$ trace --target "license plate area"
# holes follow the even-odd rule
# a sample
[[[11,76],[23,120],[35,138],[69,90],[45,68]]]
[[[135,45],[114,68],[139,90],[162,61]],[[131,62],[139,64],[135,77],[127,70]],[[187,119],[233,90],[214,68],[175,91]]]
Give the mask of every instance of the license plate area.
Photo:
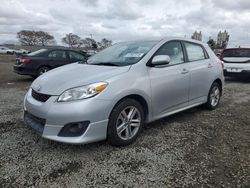
[[[227,72],[233,72],[238,73],[242,71],[242,69],[240,68],[227,68],[227,70],[226,68]]]

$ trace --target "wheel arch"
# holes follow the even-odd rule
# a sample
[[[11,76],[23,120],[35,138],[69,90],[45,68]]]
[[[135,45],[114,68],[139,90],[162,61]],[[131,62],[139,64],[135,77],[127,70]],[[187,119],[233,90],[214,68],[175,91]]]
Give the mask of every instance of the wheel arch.
[[[39,70],[44,67],[49,68],[51,71],[52,67],[48,65],[41,65],[36,69],[36,73],[39,74]]]
[[[223,83],[220,78],[216,78],[218,79],[214,80],[212,84],[214,83],[218,83],[220,87],[219,90],[220,88],[220,92],[222,96],[223,88]]]
[[[136,94],[131,94],[124,96],[117,101],[113,107],[110,114],[110,116],[112,112],[115,107],[122,101],[126,99],[133,99],[140,103],[142,105],[145,118],[145,120],[146,122],[149,118],[150,110],[149,105],[147,101],[142,95]]]

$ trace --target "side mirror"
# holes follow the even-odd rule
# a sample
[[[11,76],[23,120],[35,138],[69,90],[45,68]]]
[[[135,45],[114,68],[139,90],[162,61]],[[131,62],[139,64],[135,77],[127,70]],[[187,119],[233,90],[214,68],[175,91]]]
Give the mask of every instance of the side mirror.
[[[153,57],[152,62],[151,62],[153,66],[164,65],[166,65],[170,63],[170,57],[167,55],[157,55]]]

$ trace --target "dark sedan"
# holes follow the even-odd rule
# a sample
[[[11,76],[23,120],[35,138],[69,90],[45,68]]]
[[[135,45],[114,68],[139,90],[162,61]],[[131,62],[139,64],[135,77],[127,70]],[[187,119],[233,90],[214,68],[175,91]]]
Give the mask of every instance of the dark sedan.
[[[65,49],[41,49],[39,50],[26,55],[23,55],[16,59],[16,63],[14,66],[14,71],[18,74],[24,75],[28,75],[34,77],[36,77],[54,68],[71,63],[77,62],[80,61],[84,61],[87,59],[87,55],[85,53],[73,50]]]

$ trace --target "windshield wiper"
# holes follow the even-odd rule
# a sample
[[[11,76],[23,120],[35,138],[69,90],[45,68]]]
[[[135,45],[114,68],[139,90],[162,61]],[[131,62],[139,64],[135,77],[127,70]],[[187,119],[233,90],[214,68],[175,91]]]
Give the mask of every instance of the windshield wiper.
[[[113,63],[107,62],[100,62],[98,63],[94,63],[91,65],[97,65],[110,66],[120,66],[118,65]]]

